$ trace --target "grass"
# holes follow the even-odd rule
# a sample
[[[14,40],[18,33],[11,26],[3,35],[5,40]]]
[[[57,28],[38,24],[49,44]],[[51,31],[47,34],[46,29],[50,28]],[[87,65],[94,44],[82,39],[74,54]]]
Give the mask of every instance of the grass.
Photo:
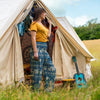
[[[86,46],[91,53],[95,58],[96,60],[92,62],[91,61],[92,66],[96,67],[100,67],[100,39],[96,40],[91,40],[83,41]]]
[[[100,40],[94,40],[92,41],[84,41],[85,44],[89,50],[97,60],[97,61],[92,62],[92,67],[93,79],[88,82],[88,86],[87,88],[79,89],[78,90],[75,86],[72,90],[67,90],[67,88],[66,87],[60,88],[62,87],[56,88],[55,88],[53,92],[49,93],[47,93],[43,91],[31,91],[30,87],[26,86],[23,85],[23,83],[20,87],[16,88],[17,87],[10,88],[4,89],[6,90],[1,89],[0,92],[0,100],[100,100],[100,66],[99,68],[100,64],[100,57],[99,53],[100,49],[100,43],[99,45]]]

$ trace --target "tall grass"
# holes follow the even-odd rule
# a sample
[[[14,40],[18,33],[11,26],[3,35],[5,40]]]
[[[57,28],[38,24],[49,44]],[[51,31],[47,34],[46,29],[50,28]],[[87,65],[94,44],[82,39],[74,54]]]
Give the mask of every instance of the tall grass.
[[[16,88],[16,87],[11,88],[9,87],[4,90],[5,89],[1,89],[0,92],[0,100],[100,100],[100,54],[99,56],[100,47],[99,42],[97,46],[96,42],[92,41],[91,42],[89,41],[85,41],[85,43],[90,52],[95,56],[98,60],[92,63],[92,69],[93,79],[92,79],[88,82],[88,86],[87,88],[79,89],[77,89],[74,85],[73,89],[69,90],[65,87],[61,87],[55,88],[53,92],[49,93],[50,92],[45,92],[42,90],[38,91],[34,91],[34,92],[30,89],[32,88],[28,86],[24,86],[23,84],[19,87]],[[95,47],[94,51],[93,48],[93,47]]]
[[[29,88],[31,87],[21,85],[21,86],[17,88],[16,87],[10,88],[5,89],[7,90],[0,90],[0,100],[100,100],[100,68],[96,68],[96,67],[94,68],[92,67],[93,79],[88,82],[88,86],[87,88],[79,89],[78,90],[75,86],[72,90],[67,90],[67,88],[65,87],[61,88],[63,87],[55,88],[53,92],[49,93],[47,93],[41,90],[42,91],[34,91],[34,92]]]

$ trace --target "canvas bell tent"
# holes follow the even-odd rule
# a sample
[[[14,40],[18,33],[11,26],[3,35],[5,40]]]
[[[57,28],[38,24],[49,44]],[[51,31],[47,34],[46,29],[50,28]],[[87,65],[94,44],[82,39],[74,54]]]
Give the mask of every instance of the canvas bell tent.
[[[34,2],[38,4],[36,5],[45,9],[47,13],[47,18],[51,20],[52,24],[58,27],[58,28],[55,34],[55,41],[53,45],[52,54],[52,58],[54,65],[56,68],[56,78],[57,80],[61,80],[71,78],[73,78],[73,76],[76,72],[76,69],[74,64],[72,60],[72,56],[76,56],[80,72],[84,73],[86,78],[87,78],[88,75],[86,67],[87,65],[90,66],[90,60],[94,58],[93,57],[87,49],[83,43],[79,38],[76,33],[73,29],[72,27],[65,18],[56,18],[44,4],[41,0],[35,0],[37,1],[31,0],[0,0],[0,44],[0,86],[6,86],[12,84],[13,84],[23,78],[24,78],[24,69],[25,65],[29,65],[29,59],[27,53],[29,53],[29,48],[31,44],[30,36],[27,32],[23,35],[25,36],[19,36],[18,25],[21,22],[26,19],[33,6]],[[23,55],[26,54],[26,56]],[[24,46],[27,45],[26,47]],[[49,49],[50,51],[50,46]],[[22,49],[25,48],[27,49]]]

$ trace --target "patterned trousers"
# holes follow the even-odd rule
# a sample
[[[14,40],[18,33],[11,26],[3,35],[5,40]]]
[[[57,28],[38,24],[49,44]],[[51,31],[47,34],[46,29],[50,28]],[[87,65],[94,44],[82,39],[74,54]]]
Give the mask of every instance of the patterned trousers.
[[[32,81],[32,88],[37,90],[38,89],[40,88],[42,76],[43,74],[43,78],[45,82],[45,90],[50,91],[48,90],[52,91],[54,87],[55,79],[56,70],[49,55],[47,51],[47,43],[41,42],[37,42],[37,46],[39,59],[38,61],[34,60],[34,54],[33,49],[31,46],[30,53],[30,63],[31,67]]]

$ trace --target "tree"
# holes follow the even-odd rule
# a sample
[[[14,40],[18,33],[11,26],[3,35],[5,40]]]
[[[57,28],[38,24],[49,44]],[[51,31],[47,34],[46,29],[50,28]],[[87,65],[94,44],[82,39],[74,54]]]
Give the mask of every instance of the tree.
[[[89,21],[84,25],[83,26],[75,27],[74,28],[76,32],[82,40],[87,40],[96,39],[100,39],[100,23],[97,23],[97,18],[96,18],[94,19],[93,19]]]

